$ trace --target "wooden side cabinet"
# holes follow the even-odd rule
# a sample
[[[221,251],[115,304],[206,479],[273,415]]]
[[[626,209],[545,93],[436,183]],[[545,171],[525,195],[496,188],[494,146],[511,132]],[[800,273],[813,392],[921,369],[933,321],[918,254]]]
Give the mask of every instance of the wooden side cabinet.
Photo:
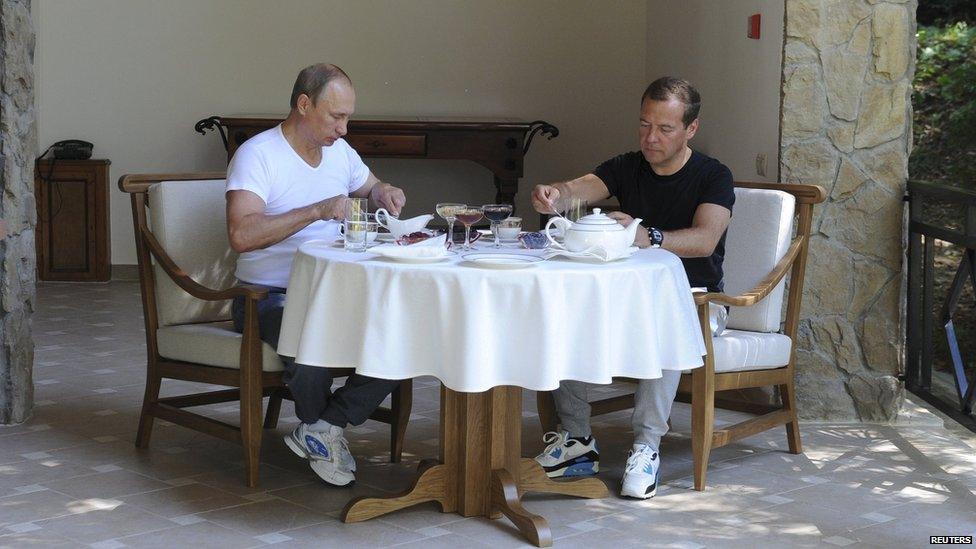
[[[110,232],[108,193],[109,160],[43,160],[37,163],[35,173],[35,197],[37,209],[36,254],[39,280],[60,281],[109,281],[111,274],[111,264],[109,238]]]

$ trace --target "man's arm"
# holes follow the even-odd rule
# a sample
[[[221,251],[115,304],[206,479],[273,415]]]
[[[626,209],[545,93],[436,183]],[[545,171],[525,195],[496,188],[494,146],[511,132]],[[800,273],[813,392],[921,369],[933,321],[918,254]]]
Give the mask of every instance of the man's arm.
[[[729,224],[731,217],[731,211],[726,207],[710,203],[703,203],[698,206],[693,217],[693,222],[691,228],[663,232],[664,238],[662,248],[670,251],[681,257],[706,257],[711,255]],[[647,229],[638,228],[635,243],[638,247],[645,248],[651,245]],[[633,222],[633,218],[621,212],[613,212],[607,215],[626,226]]]
[[[548,185],[544,184],[536,185],[532,194],[532,203],[537,212],[544,214],[551,214],[555,212],[558,199],[563,201],[573,198],[579,198],[588,202],[595,202],[609,198],[610,192],[603,180],[591,173],[570,181],[554,183]]]
[[[256,193],[244,190],[233,190],[226,193],[227,207],[226,206],[228,236],[232,249],[239,253],[262,249],[282,241],[315,221],[327,219],[340,219],[344,214],[347,197],[340,195],[277,215],[265,215],[266,204]]]
[[[371,172],[370,172],[366,182],[358,189],[351,194],[352,197],[363,198],[369,198],[370,205],[373,209],[384,208],[393,216],[399,216],[400,213],[406,201],[404,192],[399,188],[381,181]]]

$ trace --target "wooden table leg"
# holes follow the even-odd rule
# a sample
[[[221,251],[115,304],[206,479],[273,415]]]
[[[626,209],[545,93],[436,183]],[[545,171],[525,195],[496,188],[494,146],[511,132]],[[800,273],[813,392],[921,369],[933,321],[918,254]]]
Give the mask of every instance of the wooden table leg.
[[[512,521],[529,541],[540,547],[549,547],[553,544],[551,531],[546,520],[540,516],[530,513],[522,507],[518,484],[507,470],[493,470],[491,486],[492,509],[498,511]]]
[[[387,498],[365,497],[355,498],[347,504],[342,513],[342,521],[346,523],[360,522],[398,510],[429,501],[436,501],[441,504],[442,510],[446,512],[452,511],[444,498],[445,491],[446,467],[442,464],[425,467],[422,462],[420,474],[411,488],[395,496]]]
[[[520,494],[527,492],[553,493],[585,498],[604,498],[609,497],[609,492],[605,484],[597,478],[586,478],[556,481],[548,477],[539,463],[530,458],[521,458],[519,489]]]
[[[521,504],[521,496],[526,492],[545,492],[592,498],[608,497],[609,493],[602,481],[594,478],[553,482],[533,459],[521,457],[521,389],[517,387],[497,387],[482,393],[460,393],[441,387],[441,453],[439,461],[422,463],[417,480],[409,490],[389,498],[364,497],[353,500],[346,506],[342,516],[343,522],[359,522],[427,501],[438,501],[444,512],[456,512],[463,516],[508,517],[533,544],[544,548],[552,545],[551,530],[543,517],[528,512]]]

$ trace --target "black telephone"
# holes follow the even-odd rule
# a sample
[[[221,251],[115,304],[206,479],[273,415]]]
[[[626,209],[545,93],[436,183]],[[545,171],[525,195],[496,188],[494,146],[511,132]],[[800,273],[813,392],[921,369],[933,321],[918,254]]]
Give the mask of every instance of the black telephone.
[[[73,139],[56,142],[50,147],[55,159],[60,159],[81,160],[91,158],[93,150],[93,144],[82,140]]]
[[[70,139],[57,142],[53,144],[35,159],[35,170],[37,170],[38,176],[46,184],[50,185],[56,190],[58,201],[56,206],[50,216],[51,221],[57,216],[60,211],[62,205],[61,186],[53,185],[52,177],[54,173],[55,165],[58,160],[85,160],[91,158],[93,151],[93,144],[86,141],[75,139]],[[39,172],[39,163],[49,152],[53,153],[53,158],[50,162],[46,176]]]

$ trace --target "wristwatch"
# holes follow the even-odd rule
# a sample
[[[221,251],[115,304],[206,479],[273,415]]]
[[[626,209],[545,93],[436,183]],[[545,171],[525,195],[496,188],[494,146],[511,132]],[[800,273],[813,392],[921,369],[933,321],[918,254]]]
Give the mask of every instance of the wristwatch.
[[[663,243],[664,239],[663,232],[658,229],[654,227],[646,226],[648,232],[648,236],[650,240],[652,248],[660,248]]]

